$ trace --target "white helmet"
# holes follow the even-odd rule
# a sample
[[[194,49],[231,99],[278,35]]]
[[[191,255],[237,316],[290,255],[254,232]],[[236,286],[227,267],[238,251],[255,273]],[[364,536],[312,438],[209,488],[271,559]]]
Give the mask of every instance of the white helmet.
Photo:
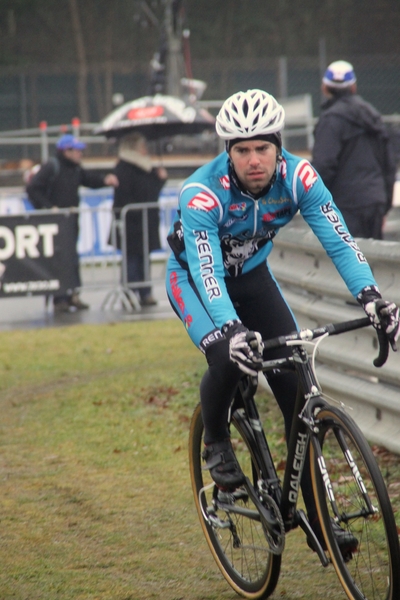
[[[216,131],[219,137],[227,141],[239,138],[246,138],[277,133],[282,129],[284,125],[285,113],[284,109],[276,100],[273,96],[261,90],[253,89],[246,92],[240,92],[236,93],[227,99],[222,106],[216,119]]]

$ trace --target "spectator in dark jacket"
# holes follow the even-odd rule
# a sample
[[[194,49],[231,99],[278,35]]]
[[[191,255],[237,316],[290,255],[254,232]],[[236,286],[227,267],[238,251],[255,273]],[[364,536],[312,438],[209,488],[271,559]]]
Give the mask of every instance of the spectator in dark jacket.
[[[135,132],[125,136],[121,139],[118,152],[119,160],[115,168],[115,172],[119,180],[119,184],[114,193],[114,210],[116,217],[120,218],[121,210],[125,205],[133,203],[146,203],[157,202],[161,190],[164,185],[168,175],[166,170],[162,167],[154,168],[147,148],[146,139],[140,134]],[[145,259],[143,247],[142,210],[128,210],[126,215],[125,228],[127,247],[127,283],[144,281],[144,263]],[[159,228],[159,211],[156,207],[148,210],[148,229],[149,251],[160,249]],[[143,307],[157,304],[151,293],[151,287],[138,287],[140,303]],[[117,240],[117,247],[121,249],[121,241],[118,235]]]
[[[79,186],[95,188],[118,185],[118,179],[112,172],[104,177],[95,171],[87,171],[81,165],[83,149],[87,146],[69,133],[59,139],[56,145],[56,156],[43,165],[27,185],[28,196],[35,209],[77,208],[79,204]],[[75,286],[67,294],[53,295],[54,308],[56,312],[66,312],[90,308],[87,304],[82,302],[75,288],[81,288],[81,282],[79,268],[79,258],[77,250],[77,244],[79,233],[79,227],[78,212],[69,215],[73,222],[75,237],[75,243],[69,254],[70,259],[73,264],[75,273]]]
[[[370,104],[357,95],[356,78],[352,65],[345,61],[337,61],[330,64],[325,73],[322,82],[322,91],[326,99],[322,106],[322,112],[314,132],[314,144],[312,162],[327,187],[332,194],[338,207],[341,211],[351,234],[355,237],[382,239],[382,232],[384,217],[391,208],[396,171],[395,156],[391,146],[388,133],[377,110]]]

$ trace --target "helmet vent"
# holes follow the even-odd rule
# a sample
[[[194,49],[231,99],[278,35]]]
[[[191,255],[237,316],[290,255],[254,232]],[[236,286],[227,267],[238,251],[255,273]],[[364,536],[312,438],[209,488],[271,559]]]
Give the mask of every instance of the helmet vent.
[[[256,135],[265,135],[277,133],[284,127],[285,113],[283,108],[276,100],[273,96],[261,90],[256,89],[236,93],[225,101],[216,119],[216,130],[218,135],[225,140],[232,140],[238,138],[244,138],[253,137]]]

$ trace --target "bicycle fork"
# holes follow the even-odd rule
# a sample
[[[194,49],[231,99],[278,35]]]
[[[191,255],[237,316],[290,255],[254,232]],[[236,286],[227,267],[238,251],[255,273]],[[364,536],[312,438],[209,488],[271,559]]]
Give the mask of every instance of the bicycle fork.
[[[377,508],[373,506],[357,464],[355,462],[348,446],[342,432],[339,429],[335,431],[335,436],[352,473],[357,486],[359,489],[365,503],[358,511],[347,513],[339,513],[335,497],[333,486],[331,482],[324,458],[322,454],[322,449],[318,438],[315,434],[311,436],[311,441],[314,447],[320,472],[327,496],[329,502],[333,513],[335,521],[339,526],[341,522],[346,524],[353,519],[361,517],[365,518],[379,512]]]

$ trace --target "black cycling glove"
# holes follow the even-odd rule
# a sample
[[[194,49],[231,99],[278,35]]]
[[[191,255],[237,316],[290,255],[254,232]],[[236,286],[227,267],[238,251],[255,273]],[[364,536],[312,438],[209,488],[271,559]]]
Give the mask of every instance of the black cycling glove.
[[[245,373],[249,375],[256,376],[258,372],[257,366],[261,364],[263,359],[262,354],[264,346],[260,333],[248,330],[239,320],[229,321],[221,328],[222,332],[229,341],[229,351],[230,359]]]

